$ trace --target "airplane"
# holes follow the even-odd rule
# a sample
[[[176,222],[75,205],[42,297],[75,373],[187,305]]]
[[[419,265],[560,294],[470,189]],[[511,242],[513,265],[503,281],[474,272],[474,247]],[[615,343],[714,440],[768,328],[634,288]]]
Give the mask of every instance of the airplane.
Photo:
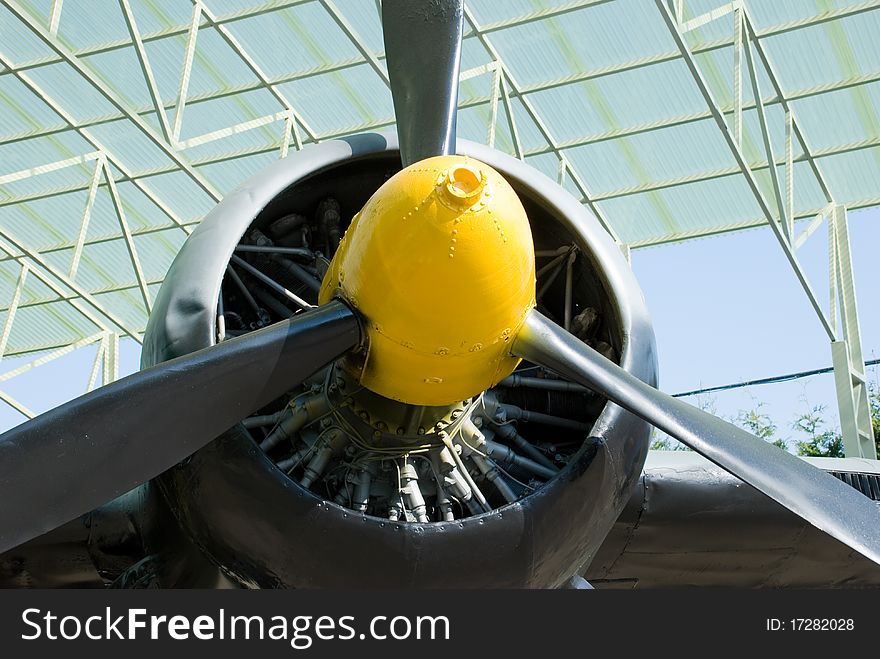
[[[734,486],[769,506],[781,507],[868,560],[870,582],[880,561],[880,509],[862,490],[714,416],[657,391],[656,345],[644,299],[626,260],[596,219],[564,189],[517,158],[455,137],[463,0],[384,0],[382,21],[398,134],[365,134],[316,144],[275,163],[228,195],[199,225],[180,250],[159,292],[143,338],[142,370],[42,414],[0,436],[0,583],[6,585],[425,588],[587,588],[591,567],[628,504],[647,481],[643,474],[652,428],[661,429],[736,478]],[[598,578],[623,582],[608,568]]]

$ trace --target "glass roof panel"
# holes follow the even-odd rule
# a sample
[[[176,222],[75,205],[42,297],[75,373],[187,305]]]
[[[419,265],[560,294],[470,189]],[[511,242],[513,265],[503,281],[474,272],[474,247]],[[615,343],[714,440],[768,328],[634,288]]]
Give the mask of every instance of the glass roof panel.
[[[96,294],[100,322],[121,332],[102,312],[116,316],[133,334],[143,330],[147,315],[109,189],[101,171],[76,276],[68,278],[98,157],[106,158],[152,296],[186,235],[178,225],[195,226],[221,196],[280,156],[286,118],[295,110],[305,123],[296,127],[305,143],[362,131],[393,128],[393,106],[385,78],[384,48],[377,3],[349,0],[203,0],[190,68],[185,63],[194,3],[181,0],[128,0],[161,101],[157,108],[118,0],[65,3],[53,31],[52,0],[8,0],[0,10],[0,244],[19,257],[14,241],[33,252],[21,257],[77,300]],[[767,222],[724,134],[736,135],[737,81],[741,81],[741,150],[767,206],[775,213],[775,195],[745,52],[737,74],[734,14],[725,0],[684,0],[682,22],[671,30],[654,4],[643,0],[470,0],[466,3],[459,136],[482,142],[489,140],[495,70],[502,79],[493,144],[507,153],[522,152],[529,163],[555,180],[563,157],[624,244],[641,246],[691,238]],[[794,214],[801,219],[817,212],[829,203],[809,163],[812,155],[827,182],[833,201],[856,208],[880,201],[880,1],[745,0],[745,15],[757,37],[752,52],[780,185],[786,186],[787,106],[811,152],[806,153],[795,136],[791,143]],[[34,276],[24,286],[22,311],[6,351],[11,355],[69,343],[95,332],[97,325]],[[0,319],[18,281],[19,263],[0,249]],[[711,102],[724,114],[724,131],[714,121]],[[673,30],[681,31],[686,51],[678,49]],[[570,175],[565,188],[582,196]],[[686,64],[692,56],[699,78]]]

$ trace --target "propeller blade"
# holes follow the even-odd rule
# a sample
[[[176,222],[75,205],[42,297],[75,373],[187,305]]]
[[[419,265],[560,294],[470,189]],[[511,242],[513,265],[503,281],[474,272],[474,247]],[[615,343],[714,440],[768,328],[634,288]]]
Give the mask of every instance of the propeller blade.
[[[360,327],[356,315],[341,302],[335,301],[271,326],[141,371],[66,403],[0,435],[0,554],[108,501],[172,467],[253,412],[285,393],[322,367],[360,344]]]
[[[776,501],[815,526],[872,560],[880,565],[880,510],[874,502],[846,484],[786,452],[725,421],[659,391],[633,376],[536,311],[531,310],[511,350],[515,355],[542,366],[593,390],[647,421]]]
[[[401,155],[404,167],[431,156],[454,154],[456,138],[456,117],[462,33],[463,0],[384,0],[382,4],[382,21],[387,65],[392,93]]]

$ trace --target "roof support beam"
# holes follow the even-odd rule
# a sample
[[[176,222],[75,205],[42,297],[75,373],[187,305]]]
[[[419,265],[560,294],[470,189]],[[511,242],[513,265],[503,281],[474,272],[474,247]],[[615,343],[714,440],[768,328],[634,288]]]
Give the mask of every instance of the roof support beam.
[[[745,26],[748,32],[748,36],[752,41],[773,86],[775,93],[785,112],[790,116],[792,133],[797,139],[810,164],[814,175],[828,203],[834,203],[834,199],[824,176],[813,158],[810,148],[798,124],[794,111],[790,106],[787,98],[782,89],[774,68],[761,43],[759,35],[755,30],[747,9],[743,6],[742,10],[744,18]]]
[[[183,171],[207,194],[217,202],[221,197],[220,193],[182,156],[138,114],[127,107],[91,68],[82,62],[63,44],[55,36],[51,34],[15,0],[6,0],[6,7],[26,26],[50,48],[54,51],[111,104],[133,123],[146,137]]]
[[[557,143],[560,148],[566,149],[670,127],[677,126],[712,118],[710,112],[699,112],[614,131],[610,131]],[[524,96],[570,85],[646,66],[644,59],[636,62],[580,74],[560,80],[555,80],[521,87],[517,95]],[[880,70],[847,79],[790,92],[786,97],[788,101],[799,100],[880,81]],[[193,105],[264,88],[263,83],[246,84],[201,95],[188,100],[187,104]],[[393,116],[365,126],[357,126],[316,136],[319,142],[336,136],[390,127],[394,123]],[[282,84],[360,65],[361,61],[351,61],[341,68],[321,68],[317,72],[279,76],[272,80],[272,84]],[[46,130],[22,134],[0,140],[0,145],[8,144],[56,134],[64,130],[54,127]],[[107,116],[82,122],[78,126],[85,128],[111,123],[125,117],[121,113],[115,113]],[[460,104],[460,110],[491,103],[491,95],[468,99]],[[762,100],[765,106],[781,102],[778,94],[766,97]],[[553,152],[550,147],[529,150],[528,155],[539,155]],[[149,115],[153,110],[148,107],[139,107],[134,110],[141,116]],[[677,60],[677,53],[663,56],[663,63]],[[755,109],[756,103],[743,104],[742,111]],[[735,111],[735,105],[721,107],[725,113]],[[179,106],[168,104],[166,112]]]
[[[126,218],[123,206],[111,171],[104,160],[104,172],[125,244],[142,296],[146,313],[150,314],[152,307],[150,295],[147,284]]]
[[[277,122],[282,121],[286,122],[294,116],[291,110],[284,110],[273,114],[260,117],[223,128],[201,135],[196,136],[180,142],[180,148],[185,149],[190,148],[211,142]]]
[[[0,338],[0,360],[2,360],[5,353],[9,338],[21,297],[23,289],[29,270],[27,263],[22,263],[17,281],[9,307]]]
[[[119,378],[119,366],[118,362],[119,344],[119,336],[114,333],[107,333],[103,338],[102,344],[103,346],[103,384],[105,385],[115,381]]]
[[[760,99],[762,98],[750,40],[746,40],[744,44],[744,50],[754,98],[757,99],[757,111],[762,139],[766,158],[769,165],[768,169],[778,211],[778,220],[783,229],[786,239],[790,244],[791,236],[788,230],[788,223],[776,163],[764,106]],[[742,148],[741,138],[738,143],[738,147]]]
[[[465,5],[464,10],[465,20],[469,23],[475,35],[496,63],[513,92],[519,96],[520,101],[536,127],[560,161],[564,158],[545,122],[541,117],[529,99],[520,93],[520,87],[513,77],[510,71],[504,64],[497,50],[490,41],[488,36],[482,32],[470,9]],[[618,244],[622,242],[604,213],[593,201],[587,187],[573,168],[569,166],[572,181],[583,196],[584,203],[588,206],[605,229]]]
[[[835,205],[828,217],[829,225],[829,253],[832,320],[836,327],[838,304],[840,313],[839,340],[832,342],[832,354],[841,428],[846,457],[877,458],[871,418],[866,369],[862,351],[853,272],[851,260],[846,207]]]
[[[528,13],[508,18],[483,26],[482,31],[486,34],[526,24],[533,21],[563,15],[570,12],[608,3],[614,0],[573,0],[562,4],[542,9],[537,9]],[[301,5],[312,3],[316,0],[265,0],[252,7],[215,16],[214,25],[226,25],[251,18],[281,11]],[[120,39],[112,42],[76,49],[72,51],[77,57],[82,57],[125,49],[133,45],[129,39]],[[147,43],[163,39],[187,34],[189,28],[187,23],[164,28],[142,35],[143,42]],[[18,65],[18,70],[27,70],[57,63],[63,61],[56,56],[47,56]],[[384,51],[376,54],[377,59],[384,59]],[[337,67],[344,64],[336,63],[329,66]],[[57,4],[61,5],[61,0],[54,0]],[[465,37],[470,36],[468,32]]]
[[[60,300],[65,300],[87,319],[98,327],[107,330],[107,325],[90,311],[78,298],[73,298],[62,288],[56,284],[55,280],[48,276],[38,268],[29,268],[29,271],[58,295]],[[0,250],[6,251],[10,254],[16,250],[10,248],[0,240]],[[21,265],[25,265],[26,262],[23,257],[16,257],[15,260]],[[20,305],[24,307],[28,305]]]
[[[180,81],[179,85],[172,132],[171,142],[176,145],[179,141],[192,68],[201,16],[202,7],[200,2],[195,2],[184,54],[184,58]]]
[[[686,33],[703,26],[711,22],[734,12],[738,11],[741,5],[741,0],[733,0],[733,1],[709,11],[686,22],[682,21],[683,0],[676,5],[676,17],[682,33]]]
[[[349,39],[386,85],[390,87],[390,80],[388,74],[372,51],[368,48],[355,29],[341,11],[340,11],[332,0],[320,0],[321,4]]]
[[[143,75],[153,102],[154,108],[159,120],[164,139],[173,145],[172,133],[165,110],[140,33],[130,5],[129,0],[118,0],[124,16],[127,28],[136,52]]]
[[[106,165],[106,159],[102,155],[97,161],[90,184],[86,203],[80,224],[80,228],[75,245],[68,276],[74,281],[78,269],[85,241],[93,207],[102,173],[105,169]]]
[[[282,104],[284,108],[292,113],[295,119],[303,128],[310,139],[317,140],[316,133],[305,121],[301,114],[297,112],[290,101],[269,78],[253,58],[225,25],[216,21],[216,17],[210,10],[203,0],[193,0],[194,4],[199,2],[202,6],[202,12],[208,21],[218,32],[224,40],[260,81],[263,86]]]
[[[633,250],[656,247],[690,239],[721,235],[734,232],[760,228],[766,226],[766,219],[762,216],[733,223],[722,227],[718,227],[708,230],[684,231],[674,234],[661,236],[630,242],[629,246]],[[828,212],[826,207],[814,208],[795,213],[795,220],[811,220],[804,232],[812,226],[812,221],[816,221],[816,216]],[[849,211],[880,206],[880,197],[867,197],[846,205]]]
[[[799,20],[765,28],[758,35],[759,39],[806,28],[880,8],[880,0],[869,0],[858,4],[831,10]],[[540,89],[547,89],[587,80],[673,61],[678,58],[677,52],[668,52],[592,71],[584,72],[542,85]],[[603,4],[609,0],[588,0],[533,12],[527,15],[481,26],[481,33],[486,34],[523,24],[536,19],[550,18],[574,9],[582,9],[598,4]],[[213,25],[224,25],[240,20],[284,9],[301,4],[309,3],[315,0],[285,0],[269,5],[263,4],[256,8],[215,18]],[[271,84],[280,84],[359,66],[364,62],[359,59],[351,59],[288,75],[273,80]],[[128,39],[106,45],[72,51],[78,58],[126,48],[132,45]],[[63,61],[57,57],[49,57],[10,67],[10,71],[1,72],[0,76],[50,65]],[[696,54],[710,52],[734,45],[734,40],[725,38],[700,45],[692,50]],[[178,27],[162,30],[143,37],[144,42],[187,33],[190,27]],[[262,88],[262,84],[246,86],[220,92],[220,96]],[[527,93],[540,90],[534,87],[524,87],[522,92]],[[377,59],[384,59],[384,53],[376,54]],[[469,32],[466,37],[474,33]]]
[[[63,296],[47,299],[43,297],[19,304],[19,310],[26,308],[41,306],[61,301],[70,302],[78,299],[77,295],[66,292]],[[122,292],[127,291],[135,291],[139,288],[137,282],[133,283],[128,283],[110,287],[101,291],[101,294]],[[24,261],[4,255],[3,261],[14,261],[19,264]],[[148,281],[149,285],[160,285],[163,281],[161,278]],[[0,305],[0,312],[5,311],[9,307]]]
[[[734,13],[734,73],[733,84],[734,106],[733,110],[734,128],[734,137],[738,145],[742,147],[743,91],[742,93],[742,61],[744,24],[742,11],[739,6]],[[762,100],[760,96],[755,96],[756,101]]]
[[[32,268],[32,273],[41,280],[61,297],[67,297],[67,292],[54,281],[57,280],[76,294],[84,302],[139,343],[143,343],[139,331],[131,327],[108,310],[86,291],[61,272],[48,263],[41,255],[25,246],[9,234],[7,230],[0,228],[0,249],[12,256],[20,252],[40,268]],[[79,299],[71,299],[70,303],[88,319],[100,328],[110,331],[106,324],[100,320],[81,303]],[[22,262],[22,256],[16,256],[16,261]],[[45,272],[52,276],[44,275],[41,270]]]
[[[514,153],[516,157],[522,160],[524,157],[524,153],[516,124],[509,92],[508,85],[503,75],[499,75],[499,83],[508,124],[514,148]]]
[[[282,159],[287,157],[291,139],[291,132],[295,125],[292,113],[286,113],[284,120],[284,125],[279,157]]]
[[[739,166],[728,168],[598,193],[592,193],[592,201],[597,202],[741,174]],[[840,145],[792,157],[792,164],[807,162],[818,169],[818,159],[880,146],[880,137],[855,143]],[[209,142],[253,127],[262,126],[278,120],[286,114],[282,112],[195,137],[184,142],[184,146],[192,146]],[[557,144],[560,152],[565,154],[570,148],[650,131],[654,129],[650,125],[605,133],[578,142]],[[86,190],[88,186],[80,183],[65,187],[0,201],[0,207],[28,201],[33,201]],[[193,161],[198,166],[213,164],[237,158],[263,154],[277,149],[278,145],[268,145]],[[147,178],[175,171],[173,166],[137,172],[117,178],[117,182],[131,181],[140,187]],[[531,157],[555,152],[550,148],[529,149],[524,157]],[[704,115],[686,117],[670,125],[712,118],[711,112]],[[749,163],[753,173],[769,167],[767,161],[754,161]],[[513,128],[515,156],[521,157],[520,144],[515,123]],[[319,137],[321,140],[334,139],[352,133],[351,129]],[[505,82],[502,76],[502,97],[506,109],[509,102]],[[388,127],[393,123],[390,119],[386,124],[364,127],[364,131]],[[189,232],[196,220],[179,220],[180,224],[187,225],[185,230]],[[872,204],[853,202],[848,205],[852,209],[861,208]],[[796,219],[811,216],[813,212],[796,214]],[[508,111],[508,124],[513,115]],[[783,161],[778,160],[777,165],[785,165]],[[294,129],[294,140],[297,134]],[[470,107],[466,104],[460,107]]]
[[[33,369],[55,360],[81,347],[92,344],[101,339],[106,333],[102,332],[80,339],[80,340],[49,353],[41,356],[34,360],[7,372],[0,374],[0,382],[5,382]]]
[[[91,392],[95,387],[100,367],[103,361],[103,357],[105,350],[105,341],[102,339],[100,343],[94,359],[87,384],[86,392]]]
[[[793,246],[797,251],[821,225],[827,215],[830,213],[833,206],[830,205],[816,214],[806,228],[799,233],[794,241]]]
[[[728,126],[723,113],[712,95],[695,59],[664,0],[654,0],[694,80],[709,108],[760,209],[765,219],[769,224],[810,303],[818,317],[823,328],[831,341],[836,341],[837,335],[821,306],[792,247],[780,225],[775,221],[773,213],[759,186],[755,177],[744,156],[740,147]]]
[[[790,110],[784,111],[785,133],[785,162],[784,166],[785,176],[785,210],[784,215],[786,230],[790,243],[794,236],[794,160],[793,129],[794,121],[793,116]]]
[[[492,72],[490,112],[490,118],[487,139],[487,144],[490,148],[494,148],[497,127],[499,104],[501,93],[501,71],[496,62]]]
[[[741,174],[741,169],[737,166],[706,172],[701,172],[697,174],[652,182],[646,184],[613,190],[607,192],[594,195],[594,201],[599,201],[641,194],[648,192],[708,181]],[[810,156],[803,154],[792,158],[792,164],[805,162],[818,165],[818,161],[823,158],[849,153],[864,149],[874,148],[880,146],[880,138],[874,138],[857,143],[848,144],[812,152]],[[770,166],[766,160],[760,160],[749,163],[752,172],[764,170]],[[783,160],[776,160],[777,166],[786,164]]]
[[[63,0],[53,0],[49,24],[49,30],[51,35],[57,35],[62,11]]]
[[[143,194],[166,214],[171,221],[187,234],[191,233],[191,229],[182,222],[174,211],[148,187],[134,175],[130,169],[126,166],[95,137],[93,133],[86,128],[79,126],[73,116],[29,76],[24,73],[16,73],[16,77],[33,93],[43,102],[61,117],[66,123],[72,129],[98,152],[103,153],[106,159],[140,190]],[[5,66],[10,66],[11,61],[0,51],[0,62]],[[86,159],[91,154],[86,154]],[[215,200],[220,200],[218,196]]]
[[[33,419],[36,415],[35,413],[1,390],[0,391],[0,400],[1,400],[17,411],[28,419]]]
[[[91,161],[100,159],[103,155],[98,151],[94,151],[89,153],[46,164],[28,168],[0,176],[0,185],[5,185],[17,181],[66,168],[75,165],[81,165]]]

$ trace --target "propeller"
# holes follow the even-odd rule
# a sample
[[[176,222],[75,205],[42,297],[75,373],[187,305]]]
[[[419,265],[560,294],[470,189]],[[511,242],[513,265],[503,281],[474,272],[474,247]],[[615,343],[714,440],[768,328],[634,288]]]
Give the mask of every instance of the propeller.
[[[733,425],[650,387],[532,309],[519,331],[513,345],[513,354],[548,368],[598,392],[672,436],[822,530],[880,564],[880,512],[871,500],[837,479]],[[454,153],[458,70],[460,58],[462,4],[460,0],[439,1],[385,0],[383,7],[383,25],[403,166],[429,157]]]
[[[0,553],[91,510],[167,470],[252,413],[297,386],[310,375],[360,343],[360,325],[354,313],[342,302],[336,301],[265,328],[133,374],[62,405],[0,435]]]
[[[814,525],[880,565],[880,511],[875,503],[850,486],[793,455],[758,438],[732,424],[661,392],[638,379],[533,309],[528,315],[512,348],[514,354],[551,370],[599,393],[673,437]]]
[[[264,405],[300,384],[304,379],[361,343],[359,319],[343,302],[335,301],[264,329],[141,371],[62,405],[0,435],[0,554],[96,507],[167,470]],[[387,56],[404,164],[455,151],[455,127],[463,9],[462,0],[384,0],[382,11]]]
[[[453,156],[463,11],[461,0],[384,0],[382,8],[386,50],[403,164],[411,165],[385,183],[353,221],[333,259],[321,291],[322,306],[275,325],[137,373],[59,407],[0,436],[0,553],[98,506],[179,462],[246,416],[290,390],[320,368],[365,342],[370,352],[361,383],[400,401],[422,405],[467,399],[508,375],[522,357],[589,387],[661,429],[852,548],[880,564],[880,514],[873,502],[834,478],[734,426],[655,390],[603,357],[534,310],[534,254],[528,220],[512,189],[498,173],[478,161]],[[385,239],[395,231],[408,240],[406,248],[389,255]],[[456,300],[456,314],[439,314],[434,300]]]
[[[382,4],[382,20],[387,64],[393,98],[402,163],[407,166],[428,157],[454,153],[456,140],[456,115],[462,32],[463,0],[385,0]]]

